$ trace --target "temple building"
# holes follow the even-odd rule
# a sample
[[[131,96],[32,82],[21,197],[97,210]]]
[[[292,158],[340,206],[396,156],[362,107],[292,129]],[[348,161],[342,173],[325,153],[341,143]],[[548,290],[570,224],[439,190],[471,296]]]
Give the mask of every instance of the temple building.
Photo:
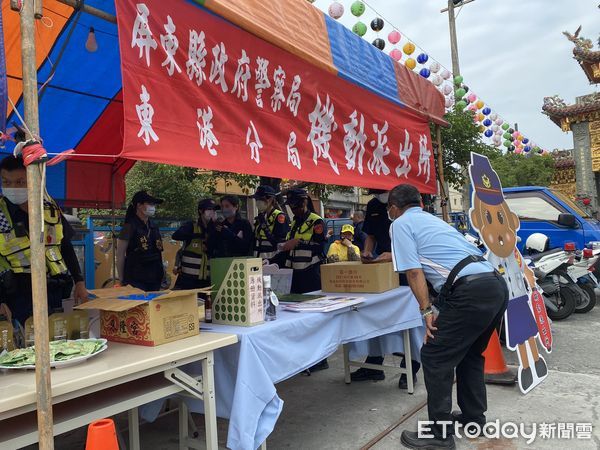
[[[600,208],[600,92],[590,94],[577,97],[574,104],[568,105],[559,96],[545,97],[542,110],[552,121],[564,131],[573,133],[573,147],[572,154],[563,153],[554,155],[557,163],[555,178],[553,185],[596,213]],[[600,48],[595,49],[591,40],[579,37],[580,27],[574,35],[564,33],[574,44],[573,55],[592,85],[600,84]]]

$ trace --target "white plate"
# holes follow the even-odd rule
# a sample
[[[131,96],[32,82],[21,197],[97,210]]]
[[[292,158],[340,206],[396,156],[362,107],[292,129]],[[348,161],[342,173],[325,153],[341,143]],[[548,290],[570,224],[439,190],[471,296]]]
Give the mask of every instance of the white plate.
[[[108,348],[106,339],[96,339],[99,341],[103,342],[103,346],[95,353],[83,356],[76,357],[69,360],[63,361],[55,361],[50,363],[51,368],[59,368],[76,364],[80,363],[86,360],[103,352]],[[0,369],[35,369],[35,365],[14,366],[10,366],[0,365]],[[79,339],[82,340],[90,340],[88,339]]]

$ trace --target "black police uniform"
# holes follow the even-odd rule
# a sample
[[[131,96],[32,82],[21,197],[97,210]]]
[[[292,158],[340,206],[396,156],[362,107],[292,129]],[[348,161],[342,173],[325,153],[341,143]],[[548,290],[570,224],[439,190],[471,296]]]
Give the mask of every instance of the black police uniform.
[[[390,227],[392,223],[387,214],[387,205],[376,198],[372,198],[367,204],[365,219],[362,231],[368,235],[374,237],[376,243],[374,253],[378,255],[391,251]],[[384,360],[384,356],[368,356],[365,362],[377,365],[382,365]],[[413,373],[414,377],[420,368],[420,363],[412,359]],[[401,286],[408,286],[405,274],[399,274]],[[401,384],[406,383],[406,375],[402,373],[399,383]],[[406,368],[406,362],[403,357],[399,367]],[[362,373],[369,374],[374,372],[362,369]],[[382,379],[383,372],[379,375]]]
[[[252,226],[248,220],[240,218],[236,218],[232,224],[226,220],[217,224],[222,226],[221,231],[217,231],[216,224],[211,222],[209,226],[209,240],[214,245],[212,256],[216,258],[229,257],[240,257],[252,255],[253,234]]]
[[[123,282],[139,289],[146,291],[157,291],[161,289],[161,285],[164,277],[164,270],[162,256],[163,247],[162,240],[159,228],[150,220],[145,224],[139,217],[135,216],[124,225],[119,236],[119,240],[124,240],[128,241],[128,246],[126,251],[125,260]]]

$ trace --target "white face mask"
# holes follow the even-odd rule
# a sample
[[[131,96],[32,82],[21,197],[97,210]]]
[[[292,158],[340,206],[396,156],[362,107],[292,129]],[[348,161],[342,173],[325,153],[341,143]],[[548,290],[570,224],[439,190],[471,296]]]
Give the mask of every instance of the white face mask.
[[[262,213],[266,211],[268,206],[268,204],[266,201],[262,200],[258,200],[257,199],[256,204],[258,211]]]
[[[375,197],[382,203],[387,204],[388,202],[389,194],[387,191],[386,193],[378,194]]]
[[[147,217],[151,217],[155,216],[156,212],[156,207],[152,205],[149,205],[145,207],[145,214]]]
[[[204,210],[203,216],[206,221],[210,221],[215,219],[216,217],[216,211],[212,210],[206,210],[205,212]]]
[[[3,186],[2,191],[3,196],[7,198],[10,202],[16,205],[21,205],[27,202],[28,199],[27,194],[27,188],[4,188]]]
[[[392,217],[389,210],[388,209],[387,213],[389,220],[393,222],[396,219]]]

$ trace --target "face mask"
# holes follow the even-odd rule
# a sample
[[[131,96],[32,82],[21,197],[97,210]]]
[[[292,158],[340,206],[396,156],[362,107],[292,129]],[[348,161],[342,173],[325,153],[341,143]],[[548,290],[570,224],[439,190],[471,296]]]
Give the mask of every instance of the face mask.
[[[393,222],[396,219],[392,217],[389,210],[388,209],[387,213],[389,220]]]
[[[267,202],[263,200],[258,200],[256,203],[257,208],[260,213],[261,211],[261,213],[266,211],[268,206]]]
[[[216,216],[216,212],[213,210],[206,210],[205,212],[204,210],[203,216],[207,222],[215,219]]]
[[[375,197],[382,203],[387,204],[389,196],[389,193],[385,192],[387,193],[377,194]]]
[[[224,218],[230,218],[235,216],[236,212],[236,210],[234,209],[222,209],[222,214]]]
[[[27,202],[28,199],[27,194],[27,188],[2,188],[2,194],[12,203],[16,205],[21,205]]]
[[[145,209],[145,215],[149,217],[151,217],[155,216],[156,212],[156,207],[154,206],[146,206]]]

